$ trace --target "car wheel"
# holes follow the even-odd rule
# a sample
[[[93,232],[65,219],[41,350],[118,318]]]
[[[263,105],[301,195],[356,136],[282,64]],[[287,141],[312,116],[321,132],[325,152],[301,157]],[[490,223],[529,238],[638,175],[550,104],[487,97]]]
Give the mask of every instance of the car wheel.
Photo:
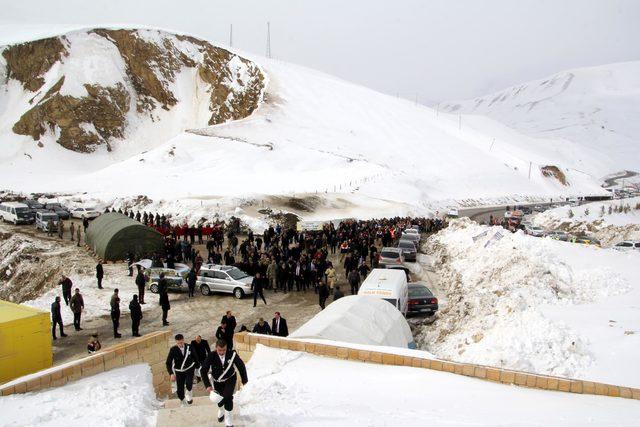
[[[208,285],[203,285],[200,287],[200,291],[202,295],[206,296],[210,295],[211,291]]]
[[[234,292],[234,297],[237,299],[242,299],[244,296],[244,291],[240,288],[235,288],[233,294]]]
[[[159,290],[158,288],[158,284],[156,283],[152,283],[149,288],[149,290],[153,293],[157,294]]]

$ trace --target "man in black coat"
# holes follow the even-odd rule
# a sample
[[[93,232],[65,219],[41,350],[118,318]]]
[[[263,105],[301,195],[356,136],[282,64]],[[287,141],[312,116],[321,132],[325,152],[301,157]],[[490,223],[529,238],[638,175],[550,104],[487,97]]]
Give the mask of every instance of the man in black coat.
[[[191,346],[194,356],[197,360],[200,367],[204,362],[205,360],[211,352],[211,350],[208,341],[204,339],[202,339],[201,335],[197,335],[194,340],[191,341]],[[198,368],[195,372],[198,382],[202,379]]]
[[[61,285],[63,297],[64,300],[66,305],[69,305],[70,300],[72,295],[71,296],[72,286],[73,286],[72,282],[69,278],[64,275],[62,275],[62,277],[59,283]]]
[[[102,280],[104,276],[104,271],[103,266],[101,262],[101,260],[100,259],[98,263],[96,266],[96,276],[99,290],[100,289],[102,289]]]
[[[252,331],[254,333],[266,335],[271,335],[272,332],[270,327],[268,323],[261,317],[258,322],[254,325],[254,327]]]
[[[169,325],[169,322],[167,320],[168,312],[170,309],[170,304],[168,294],[168,285],[166,281],[164,272],[160,273],[160,277],[158,285],[159,299],[159,305],[161,306],[163,314],[162,317],[163,326]]]
[[[136,337],[140,337],[139,331],[139,327],[141,320],[143,316],[141,306],[138,300],[138,295],[134,294],[132,299],[129,305],[130,314],[132,322],[132,336]]]
[[[237,328],[237,323],[236,319],[233,315],[231,310],[228,310],[225,315],[226,316],[223,316],[221,322],[222,320],[226,321],[227,327],[226,329],[228,334],[228,338],[227,342],[233,343],[233,338],[235,331],[236,326]],[[231,345],[230,349],[233,349],[233,345]]]
[[[288,328],[287,324],[286,319],[281,317],[280,312],[275,312],[275,316],[272,320],[272,325],[271,327],[272,335],[284,337],[288,337]]]
[[[237,376],[235,368],[239,371],[243,385],[247,384],[248,378],[246,368],[244,363],[236,352],[228,349],[225,340],[218,340],[216,343],[216,351],[211,353],[202,365],[201,372],[203,382],[208,392],[215,391],[224,398],[218,404],[218,422],[225,421],[225,426],[232,426],[233,394],[236,386]],[[210,368],[213,381],[213,386],[208,376]]]
[[[144,299],[146,280],[143,273],[140,265],[136,265],[137,269],[137,274],[135,280],[138,289],[139,303],[141,304],[145,304]]]
[[[189,272],[187,278],[188,290],[188,294],[189,298],[191,298],[195,296],[195,288],[197,279],[196,270],[194,266]]]
[[[60,308],[60,297],[56,296],[54,301],[51,306],[52,328],[52,336],[55,341],[57,339],[56,334],[56,325],[59,325],[60,333],[61,337],[65,337],[68,335],[63,332],[63,326]]]
[[[111,314],[112,324],[113,324],[114,338],[121,338],[121,334],[118,332],[120,315],[120,305],[119,288],[115,288],[110,301]]]
[[[263,292],[263,285],[264,287],[263,281],[259,272],[257,272],[254,277],[251,285],[251,289],[253,292],[254,302],[253,307],[257,307],[256,306],[258,295],[261,297],[265,305],[267,304]]]
[[[170,350],[166,360],[166,367],[168,372],[171,376],[171,381],[176,381],[178,399],[180,399],[182,406],[193,404],[192,394],[193,378],[195,369],[200,365],[190,345],[184,342],[184,338],[182,334],[177,334],[175,337],[176,344]]]

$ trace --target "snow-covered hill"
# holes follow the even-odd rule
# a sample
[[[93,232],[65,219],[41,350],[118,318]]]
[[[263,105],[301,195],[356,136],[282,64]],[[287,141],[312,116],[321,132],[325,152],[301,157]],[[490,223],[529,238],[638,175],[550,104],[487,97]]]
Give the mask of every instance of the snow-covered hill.
[[[556,143],[557,150],[574,159],[574,167],[598,178],[623,170],[640,171],[640,70],[640,60],[564,71],[546,78],[517,85],[496,93],[466,101],[444,103],[439,106],[450,113],[479,114],[493,118],[515,129],[533,137],[559,139]]]
[[[12,128],[35,95],[10,74],[0,106],[0,172],[4,189],[80,194],[110,203],[145,195],[155,200],[150,208],[162,211],[200,207],[216,209],[232,198],[237,207],[238,201],[275,195],[320,196],[317,205],[348,209],[366,206],[370,216],[424,212],[431,203],[444,200],[544,197],[604,192],[594,178],[578,171],[582,164],[573,154],[581,149],[578,143],[559,149],[557,141],[526,136],[486,117],[445,114],[373,91],[299,66],[244,54],[265,73],[266,92],[258,109],[246,118],[211,126],[199,118],[212,115],[198,101],[206,94],[193,70],[177,72],[172,94],[180,101],[168,111],[157,107],[139,132],[123,135],[123,143],[111,144],[111,152],[101,145],[91,154],[75,152],[54,143],[36,144],[31,136],[17,135]],[[65,64],[75,58],[82,65],[84,57],[105,66],[99,68],[105,79],[119,77],[117,64],[122,56],[110,47],[109,39],[87,32],[65,36],[68,41],[83,36],[86,49],[73,51],[61,61]],[[60,133],[54,122],[41,138],[52,140]],[[71,78],[63,82],[79,90],[78,83]],[[193,128],[175,136],[175,129]],[[192,52],[181,44],[180,51]],[[47,83],[55,84],[56,80],[45,78]]]

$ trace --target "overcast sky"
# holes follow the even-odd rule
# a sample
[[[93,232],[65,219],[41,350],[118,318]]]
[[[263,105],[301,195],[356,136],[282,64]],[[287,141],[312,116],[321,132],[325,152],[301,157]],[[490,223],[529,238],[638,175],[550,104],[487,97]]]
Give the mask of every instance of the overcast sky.
[[[27,33],[38,34],[69,27],[112,24],[141,25],[179,30],[225,44],[229,43],[229,26],[233,23],[233,46],[263,56],[266,49],[266,22],[271,22],[271,51],[275,58],[308,66],[386,93],[414,99],[416,93],[422,103],[470,98],[570,68],[640,59],[640,0],[357,0],[237,0],[233,1],[201,0],[196,1],[162,0],[147,1],[137,0],[24,0],[3,2],[0,20],[0,42],[11,41]]]

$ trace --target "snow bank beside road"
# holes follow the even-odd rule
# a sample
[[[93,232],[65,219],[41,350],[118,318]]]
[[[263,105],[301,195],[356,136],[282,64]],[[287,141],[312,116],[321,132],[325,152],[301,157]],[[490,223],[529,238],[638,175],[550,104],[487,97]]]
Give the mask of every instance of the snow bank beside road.
[[[604,381],[615,379],[635,383],[640,382],[640,370],[625,371],[626,377],[616,375],[630,367],[619,365],[621,357],[626,357],[628,344],[640,341],[637,334],[618,335],[618,331],[597,328],[608,325],[606,318],[624,319],[630,330],[634,328],[632,319],[640,315],[640,287],[636,280],[640,271],[640,263],[630,257],[622,257],[612,251],[546,239],[527,236],[520,232],[513,235],[499,227],[479,226],[464,218],[453,223],[428,241],[428,250],[434,252],[440,265],[441,286],[448,298],[448,305],[439,314],[435,323],[425,326],[416,338],[418,346],[444,359],[489,365],[545,374],[574,377],[591,377]],[[599,310],[599,316],[592,316],[577,322],[567,313],[573,310],[583,314]],[[606,373],[605,365],[611,367],[611,374]],[[604,347],[610,349],[608,357],[603,351]],[[598,329],[602,334],[593,334]]]
[[[153,387],[151,371],[148,365],[139,364],[116,369],[74,382],[60,387],[37,392],[0,397],[0,410],[3,426],[24,426],[28,425],[47,426],[64,426],[69,427],[90,425],[94,427],[103,426],[107,427],[116,426],[155,426],[158,405]]]
[[[236,396],[238,422],[247,425],[273,426],[292,425],[317,426],[363,426],[392,425],[407,426],[442,425],[519,425],[523,424],[577,426],[588,424],[601,425],[634,425],[640,415],[640,403],[636,401],[528,389],[503,385],[457,375],[425,369],[372,364],[328,358],[258,345],[248,365],[249,382]]]
[[[614,245],[623,240],[640,240],[640,197],[624,199],[594,202],[575,207],[564,206],[543,212],[533,217],[533,223],[548,229],[560,229],[574,234],[581,233],[593,234],[606,246]]]

